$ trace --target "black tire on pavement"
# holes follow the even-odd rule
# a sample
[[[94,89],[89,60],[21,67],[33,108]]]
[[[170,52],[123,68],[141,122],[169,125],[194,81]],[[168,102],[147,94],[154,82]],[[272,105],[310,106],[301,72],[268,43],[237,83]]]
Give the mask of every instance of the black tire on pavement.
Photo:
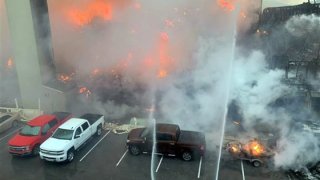
[[[129,145],[129,150],[130,154],[134,155],[135,156],[139,155],[141,152],[140,148],[138,146],[132,145],[130,147]]]
[[[74,158],[74,151],[75,150],[71,149],[67,152],[67,157],[66,161],[68,162],[72,162]]]
[[[33,147],[32,154],[34,156],[40,155],[39,154],[40,150],[40,146],[41,145],[37,144]]]
[[[17,120],[14,120],[12,123],[12,127],[18,127],[19,123]]]
[[[256,167],[260,167],[261,166],[261,162],[257,160],[254,160],[252,163],[253,166]]]
[[[184,151],[181,155],[182,159],[185,161],[191,161],[193,158],[193,154],[189,151]]]
[[[100,124],[97,128],[96,133],[96,134],[94,135],[99,136],[102,134],[102,128]]]

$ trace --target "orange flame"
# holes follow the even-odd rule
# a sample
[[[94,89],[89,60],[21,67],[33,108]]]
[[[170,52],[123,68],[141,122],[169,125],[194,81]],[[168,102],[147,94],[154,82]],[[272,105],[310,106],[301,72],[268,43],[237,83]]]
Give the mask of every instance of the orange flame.
[[[229,150],[233,153],[235,154],[240,153],[240,149],[238,145],[236,144],[230,144],[230,149]]]
[[[218,0],[218,5],[224,9],[228,11],[233,11],[235,8],[234,1],[236,0]]]
[[[9,69],[12,68],[13,64],[13,62],[12,58],[9,58],[7,62],[7,66]]]
[[[167,77],[168,74],[166,70],[159,70],[157,77],[159,78],[163,78]]]
[[[89,95],[91,95],[92,94],[90,90],[86,87],[80,87],[79,89],[79,93],[82,94],[84,94],[88,99]]]
[[[106,21],[112,19],[112,9],[111,5],[103,1],[99,0],[96,0],[91,3],[92,4],[87,5],[85,9],[79,9],[75,8],[71,9],[69,13],[69,17],[73,23],[79,26],[83,26],[88,24],[92,22],[93,19],[98,17]]]
[[[258,141],[257,140],[254,140],[250,141],[246,144],[244,145],[243,149],[248,153],[249,153],[254,156],[259,156],[263,154],[264,152],[265,154],[265,149],[263,145]]]
[[[69,82],[72,80],[72,76],[75,74],[68,75],[64,74],[60,74],[59,76],[58,74],[58,80],[64,83],[68,83]]]

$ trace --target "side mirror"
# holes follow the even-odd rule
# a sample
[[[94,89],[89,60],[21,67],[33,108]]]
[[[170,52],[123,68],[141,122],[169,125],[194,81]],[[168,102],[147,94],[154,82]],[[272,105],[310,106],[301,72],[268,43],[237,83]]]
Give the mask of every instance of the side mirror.
[[[76,139],[80,137],[80,135],[75,135],[74,139],[75,138]]]

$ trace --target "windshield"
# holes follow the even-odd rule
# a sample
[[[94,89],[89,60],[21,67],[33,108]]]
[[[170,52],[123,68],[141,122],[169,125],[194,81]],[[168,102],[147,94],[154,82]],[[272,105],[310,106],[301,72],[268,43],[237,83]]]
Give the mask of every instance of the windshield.
[[[36,136],[38,135],[40,130],[40,126],[33,126],[27,125],[25,126],[24,126],[21,130],[19,134],[21,135],[28,136]]]
[[[72,139],[73,134],[73,130],[69,130],[58,128],[55,133],[54,133],[52,137],[57,139],[70,140]]]

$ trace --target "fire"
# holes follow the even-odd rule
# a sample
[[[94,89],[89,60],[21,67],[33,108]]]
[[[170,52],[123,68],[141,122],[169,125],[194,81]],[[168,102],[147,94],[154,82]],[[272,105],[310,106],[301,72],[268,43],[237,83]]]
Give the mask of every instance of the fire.
[[[240,153],[240,149],[239,145],[235,144],[230,144],[229,150],[233,153],[236,154]]]
[[[235,8],[234,1],[236,0],[218,0],[218,2],[217,2],[219,6],[228,11],[233,11]]]
[[[157,77],[159,78],[163,78],[167,77],[168,74],[166,70],[159,70]]]
[[[106,21],[111,20],[112,18],[112,9],[111,5],[101,0],[94,0],[96,1],[92,1],[88,6],[87,4],[86,8],[81,9],[75,8],[71,9],[69,13],[69,17],[73,23],[79,26],[83,26],[88,24],[91,23],[94,18],[100,18]]]
[[[79,93],[82,94],[84,94],[88,99],[89,95],[91,95],[92,94],[90,90],[86,87],[80,87],[79,89]]]
[[[12,58],[9,58],[7,62],[7,66],[8,68],[12,68],[13,64],[13,62]]]
[[[60,74],[59,76],[58,74],[58,80],[64,83],[68,83],[69,82],[72,80],[72,76],[75,74],[68,75],[64,74]]]
[[[265,154],[265,149],[263,145],[257,140],[252,140],[250,141],[246,144],[244,145],[243,149],[248,153],[254,156],[259,156],[263,154],[264,152]]]

